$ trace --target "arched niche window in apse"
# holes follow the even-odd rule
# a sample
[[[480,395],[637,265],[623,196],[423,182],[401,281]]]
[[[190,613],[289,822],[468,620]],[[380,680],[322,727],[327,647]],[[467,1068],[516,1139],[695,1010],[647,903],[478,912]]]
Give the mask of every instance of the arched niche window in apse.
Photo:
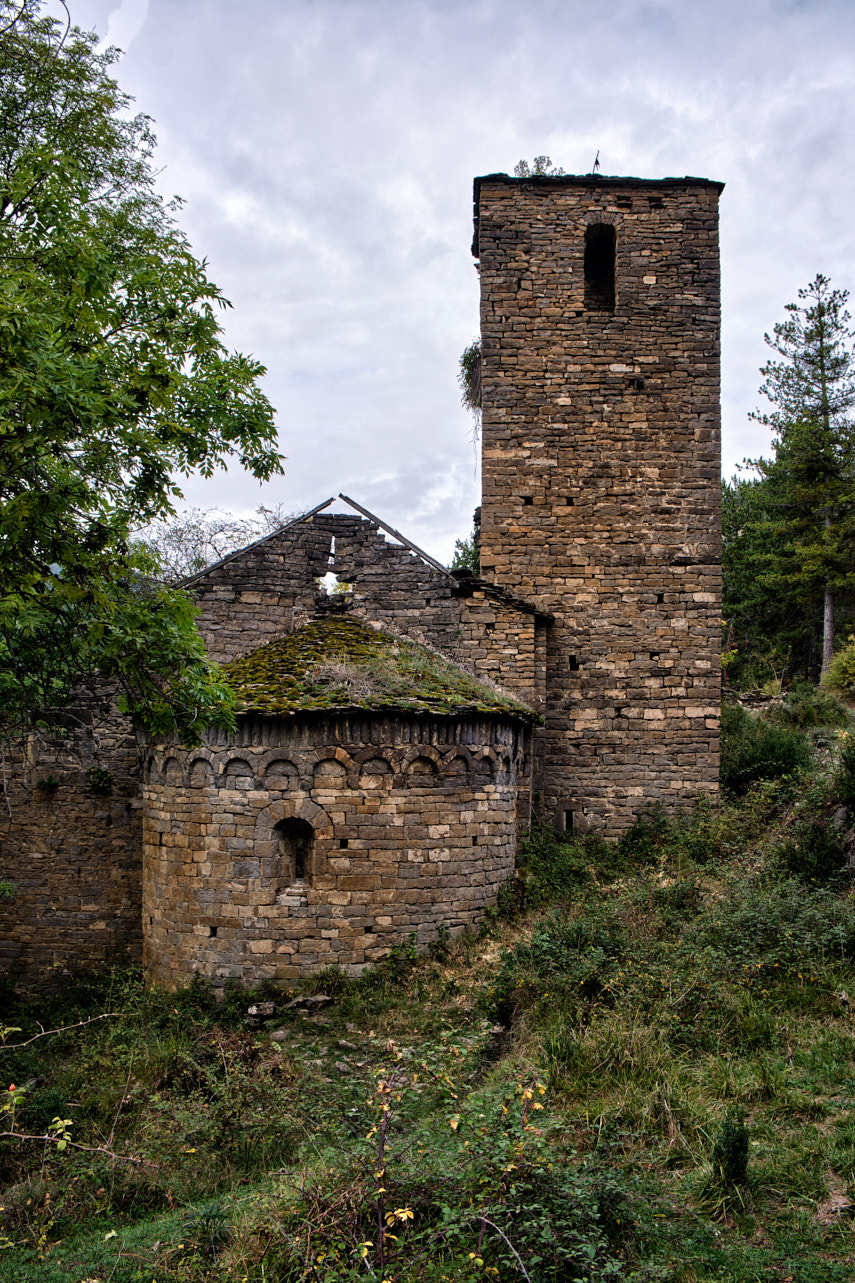
[[[611,224],[595,223],[586,227],[585,236],[584,267],[585,287],[585,310],[611,312],[615,310],[616,230]]]
[[[314,834],[311,826],[308,822],[298,819],[286,819],[275,826],[273,833],[277,866],[277,874],[276,878],[279,888],[308,885],[311,875],[312,851]]]

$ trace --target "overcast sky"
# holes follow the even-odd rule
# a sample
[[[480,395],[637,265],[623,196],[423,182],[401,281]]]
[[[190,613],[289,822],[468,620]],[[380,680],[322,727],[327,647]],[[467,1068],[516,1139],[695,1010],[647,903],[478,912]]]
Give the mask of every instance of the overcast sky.
[[[721,205],[723,292],[723,470],[728,476],[743,457],[769,451],[768,433],[750,421],[766,351],[762,338],[818,270],[846,289],[853,281],[855,92],[853,0],[299,0],[68,0],[73,21],[126,51],[114,74],[156,124],[163,191],[186,199],[180,223],[235,307],[225,319],[228,345],[252,353],[268,367],[266,390],[277,410],[286,475],[262,488],[237,472],[185,487],[189,502],[247,512],[263,502],[299,511],[343,489],[443,560],[468,529],[480,493],[469,418],[458,402],[457,357],[478,331],[478,288],[471,254],[472,178],[546,152],[569,173],[588,173],[598,149],[603,173],[648,177],[698,175],[726,182]]]

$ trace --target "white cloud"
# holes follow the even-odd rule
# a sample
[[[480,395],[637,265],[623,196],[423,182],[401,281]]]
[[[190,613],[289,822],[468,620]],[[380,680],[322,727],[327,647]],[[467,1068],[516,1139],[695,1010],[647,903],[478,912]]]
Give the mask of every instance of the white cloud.
[[[110,12],[102,44],[106,47],[114,46],[127,51],[145,23],[149,7],[149,0],[122,0],[121,5]]]
[[[569,172],[588,172],[598,148],[604,172],[656,177],[687,173],[722,179],[724,469],[769,447],[767,433],[749,422],[765,352],[762,336],[818,270],[844,288],[852,282],[855,95],[851,70],[855,9],[847,0],[720,0],[714,5],[691,0],[528,0],[241,0],[149,0],[80,0],[71,0],[75,20],[130,50],[116,70],[120,82],[157,121],[163,189],[188,198],[181,221],[235,306],[226,318],[229,340],[267,363],[269,394],[278,408],[288,474],[262,490],[239,476],[190,490],[194,503],[251,508],[263,497],[299,509],[342,488],[442,557],[467,530],[477,498],[468,417],[458,402],[455,361],[478,328],[477,280],[470,255],[472,178],[546,151]]]

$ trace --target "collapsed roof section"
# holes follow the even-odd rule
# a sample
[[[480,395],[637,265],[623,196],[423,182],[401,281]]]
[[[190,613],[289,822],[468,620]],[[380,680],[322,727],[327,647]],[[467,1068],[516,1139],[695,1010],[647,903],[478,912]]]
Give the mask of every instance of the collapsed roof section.
[[[212,659],[227,665],[325,618],[352,620],[405,641],[436,651],[478,678],[490,678],[538,714],[544,699],[536,681],[543,664],[534,652],[543,645],[544,615],[527,602],[466,572],[450,571],[393,528],[346,496],[341,497],[353,512],[326,512],[334,500],[327,501],[245,548],[225,558],[185,583],[200,608],[198,624]]]

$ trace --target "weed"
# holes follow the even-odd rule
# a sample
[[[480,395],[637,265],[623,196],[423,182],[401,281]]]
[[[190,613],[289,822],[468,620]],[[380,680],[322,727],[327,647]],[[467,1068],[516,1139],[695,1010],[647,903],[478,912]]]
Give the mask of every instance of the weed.
[[[724,1186],[745,1182],[749,1157],[749,1137],[743,1112],[737,1108],[731,1108],[726,1113],[713,1146],[712,1163],[714,1176]]]
[[[105,796],[111,794],[113,787],[113,774],[108,768],[93,766],[87,772],[86,779],[89,792],[99,796]]]
[[[648,867],[656,863],[667,846],[672,833],[672,824],[662,807],[657,805],[643,810],[626,833],[619,840],[618,851],[626,863],[637,866]]]
[[[182,1222],[182,1235],[188,1248],[200,1256],[210,1259],[216,1258],[223,1250],[231,1235],[230,1222],[220,1201],[215,1201],[195,1210]]]
[[[560,897],[570,895],[590,878],[589,859],[596,846],[596,839],[575,839],[569,836],[555,834],[551,829],[536,825],[528,834],[519,851],[517,876],[505,884],[501,892],[500,913],[510,919],[527,907],[535,907]]]
[[[836,793],[840,801],[849,808],[855,810],[855,738],[849,734],[842,737],[843,741],[839,755],[835,783]]]
[[[449,934],[448,929],[444,923],[439,926],[437,935],[435,939],[429,943],[428,950],[428,957],[437,962],[446,963],[450,960],[451,955]]]

